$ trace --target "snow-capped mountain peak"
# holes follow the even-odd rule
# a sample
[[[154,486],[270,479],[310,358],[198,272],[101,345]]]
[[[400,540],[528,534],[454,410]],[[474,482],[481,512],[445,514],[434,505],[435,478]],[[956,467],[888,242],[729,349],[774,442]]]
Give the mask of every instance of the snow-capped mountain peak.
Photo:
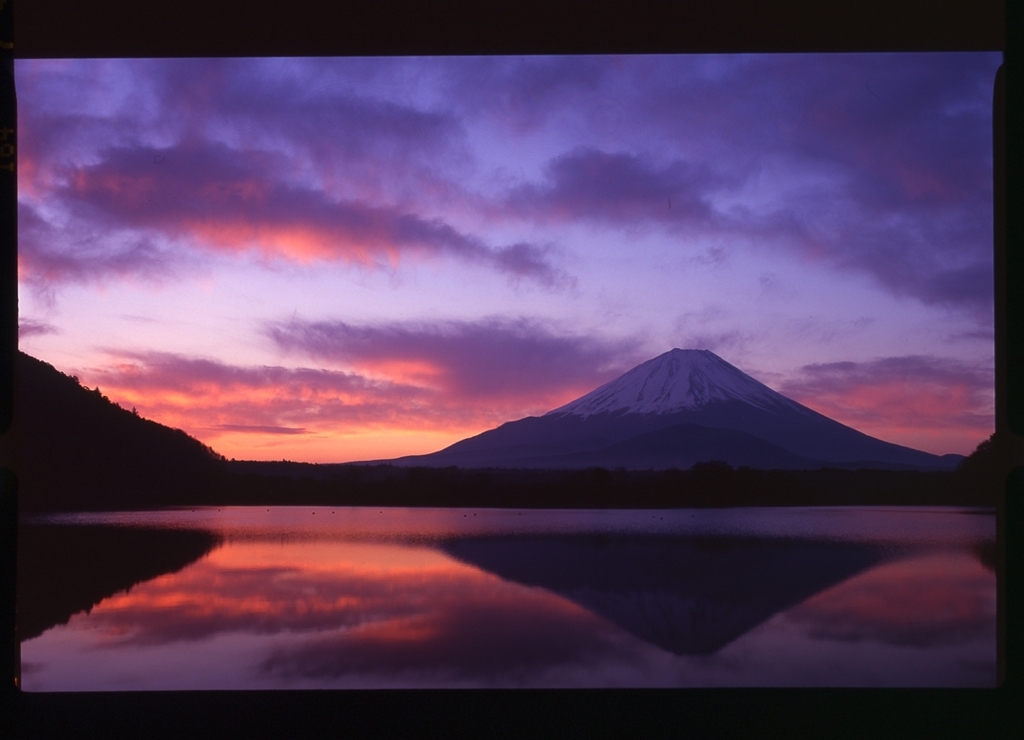
[[[706,350],[673,350],[637,366],[611,382],[543,416],[510,421],[431,454],[397,459],[394,464],[406,466],[563,470],[594,468],[639,470],[688,469],[697,462],[719,460],[740,468],[812,470],[828,466],[933,470],[950,470],[957,462],[879,440],[822,415],[778,393]]]
[[[677,348],[641,364],[612,381],[570,403],[551,411],[547,415],[570,414],[585,417],[601,413],[663,414],[698,408],[714,401],[740,400],[762,408],[797,405],[720,358],[709,350],[681,349]]]

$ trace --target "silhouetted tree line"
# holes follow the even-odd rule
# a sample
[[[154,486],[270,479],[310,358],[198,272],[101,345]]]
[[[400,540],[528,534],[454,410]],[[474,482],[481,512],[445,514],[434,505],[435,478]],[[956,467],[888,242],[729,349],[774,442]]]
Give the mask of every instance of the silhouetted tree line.
[[[198,505],[324,505],[597,508],[842,505],[994,505],[999,493],[998,477],[989,472],[990,445],[985,443],[954,472],[825,469],[802,471],[734,469],[724,462],[699,463],[689,470],[640,471],[595,469],[567,471],[431,468],[228,461],[186,433],[141,418],[40,361],[19,353],[15,406],[18,447],[17,467],[21,507],[27,511],[111,510]]]
[[[456,468],[400,468],[388,466],[350,466],[324,479],[257,473],[229,474],[217,498],[225,504],[268,504],[507,507],[592,508],[670,508],[674,507],[872,505],[994,505],[994,495],[965,487],[957,473],[940,472],[829,469],[802,471],[734,469],[724,463],[701,463],[688,470],[640,471],[593,469],[570,471],[504,470],[463,470]]]
[[[689,470],[641,471],[593,469],[571,471],[465,470],[454,468],[402,468],[390,466],[350,466],[327,477],[300,477],[252,472],[233,473],[229,462],[223,468],[175,490],[156,493],[153,486],[146,497],[134,498],[129,484],[87,495],[51,495],[42,500],[22,500],[26,510],[103,510],[173,506],[256,505],[419,506],[535,508],[659,508],[690,507],[874,505],[995,505],[993,492],[963,487],[956,473],[938,472],[827,469],[806,471],[734,469],[725,464],[702,463]]]

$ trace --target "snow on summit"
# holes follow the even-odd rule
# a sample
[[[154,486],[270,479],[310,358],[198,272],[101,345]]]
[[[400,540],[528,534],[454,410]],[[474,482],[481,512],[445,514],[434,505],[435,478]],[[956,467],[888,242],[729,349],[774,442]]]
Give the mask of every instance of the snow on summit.
[[[701,407],[713,401],[740,400],[762,408],[798,405],[749,376],[708,350],[682,349],[677,348],[639,365],[621,376],[572,402],[556,409],[546,415],[571,414],[586,417],[601,413],[616,413],[663,414]]]

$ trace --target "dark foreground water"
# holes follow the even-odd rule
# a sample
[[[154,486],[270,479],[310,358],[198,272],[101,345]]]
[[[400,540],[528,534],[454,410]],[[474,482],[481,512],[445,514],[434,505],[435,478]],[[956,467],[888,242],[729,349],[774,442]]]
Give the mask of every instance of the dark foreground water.
[[[606,511],[321,508],[279,507],[66,515],[26,523],[21,532],[25,581],[18,605],[24,691],[425,687],[996,686],[995,516],[991,510],[884,508],[838,508]]]

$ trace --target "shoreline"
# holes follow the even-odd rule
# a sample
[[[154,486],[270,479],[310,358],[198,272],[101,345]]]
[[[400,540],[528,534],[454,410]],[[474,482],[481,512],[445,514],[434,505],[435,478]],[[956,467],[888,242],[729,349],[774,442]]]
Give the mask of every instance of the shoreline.
[[[992,484],[956,472],[859,469],[778,470],[734,469],[721,463],[705,463],[686,470],[609,470],[601,468],[570,470],[423,468],[388,466],[345,466],[309,475],[233,471],[230,465],[175,486],[137,488],[129,483],[98,489],[68,485],[42,490],[21,490],[19,503],[22,513],[167,509],[173,507],[242,506],[330,506],[436,508],[589,509],[649,509],[829,506],[926,506],[997,507],[1001,501],[997,490]]]

